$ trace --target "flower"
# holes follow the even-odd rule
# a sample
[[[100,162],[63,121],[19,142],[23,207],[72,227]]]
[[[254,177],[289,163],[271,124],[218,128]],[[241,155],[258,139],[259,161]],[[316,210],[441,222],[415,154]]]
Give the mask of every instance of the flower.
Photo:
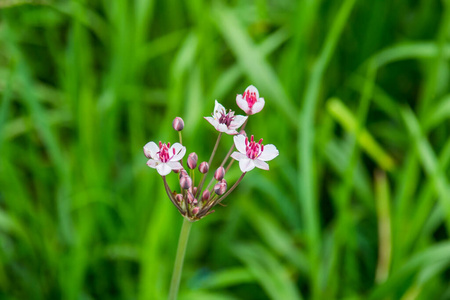
[[[247,115],[252,115],[261,111],[263,108],[265,104],[264,98],[259,98],[259,93],[257,89],[257,88],[252,85],[248,86],[250,87],[247,87],[243,94],[244,95],[238,94],[236,97],[236,101],[238,106],[243,110],[244,110]]]
[[[234,137],[234,142],[236,147],[239,152],[233,152],[231,156],[235,160],[239,161],[239,166],[242,172],[247,172],[255,168],[255,167],[266,170],[269,170],[269,165],[265,162],[271,160],[278,156],[279,152],[275,146],[271,144],[263,146],[261,138],[258,143],[255,142],[252,134],[250,140],[243,135],[238,135]]]
[[[212,125],[213,125],[216,130],[232,135],[239,134],[236,130],[238,128],[245,122],[248,117],[246,116],[237,115],[235,116],[233,111],[229,110],[228,114],[224,107],[215,99],[215,103],[214,112],[212,117],[203,117]]]
[[[186,152],[186,148],[180,144],[176,143],[170,146],[170,142],[166,144],[159,142],[159,147],[153,142],[147,143],[144,147],[144,155],[148,158],[147,165],[152,168],[156,168],[158,172],[161,176],[165,176],[169,174],[172,170],[179,170],[183,168],[183,167],[179,161],[182,159]]]

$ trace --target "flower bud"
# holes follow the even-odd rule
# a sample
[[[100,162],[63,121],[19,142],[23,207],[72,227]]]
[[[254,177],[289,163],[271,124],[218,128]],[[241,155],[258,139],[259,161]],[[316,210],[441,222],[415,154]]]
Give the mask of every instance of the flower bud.
[[[203,162],[201,163],[200,163],[199,167],[199,171],[203,174],[207,173],[209,169],[209,166],[207,162]]]
[[[214,174],[214,178],[219,181],[223,179],[225,175],[225,169],[223,167],[219,167],[215,172]]]
[[[178,117],[176,117],[173,121],[172,125],[173,127],[176,131],[180,131],[183,130],[184,126],[184,122],[182,118]]]
[[[221,195],[225,193],[227,189],[227,184],[225,180],[223,179],[214,185],[214,190],[217,195]]]
[[[202,200],[205,201],[209,200],[210,196],[210,194],[209,190],[205,190],[202,195]]]
[[[197,200],[192,193],[188,192],[187,195],[187,200],[189,204],[197,204],[198,202]]]
[[[188,176],[187,172],[183,169],[181,169],[180,172],[179,179],[180,179],[184,176]]]
[[[199,208],[198,207],[194,207],[192,210],[192,214],[195,215],[199,212]]]
[[[195,169],[197,165],[198,157],[196,153],[194,152],[192,153],[190,153],[187,160],[187,165],[189,169]]]
[[[183,195],[181,194],[177,194],[175,197],[175,199],[179,202],[181,202],[183,199]]]
[[[193,187],[192,191],[194,195],[196,195],[198,190],[198,188],[197,187]]]
[[[192,185],[192,180],[187,174],[186,176],[182,176],[180,179],[180,184],[181,188],[185,189],[189,189]]]

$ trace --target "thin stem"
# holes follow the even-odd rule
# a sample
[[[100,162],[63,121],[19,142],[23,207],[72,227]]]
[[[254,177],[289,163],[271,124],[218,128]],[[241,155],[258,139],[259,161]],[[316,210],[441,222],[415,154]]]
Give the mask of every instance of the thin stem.
[[[182,271],[184,260],[186,250],[189,237],[190,230],[193,223],[186,218],[183,218],[183,222],[179,238],[176,256],[172,277],[169,295],[168,300],[176,300],[179,288]]]
[[[172,202],[177,208],[181,213],[182,211],[182,210],[180,206],[177,202],[177,201],[174,197],[166,180],[166,178],[167,177],[163,176],[162,177],[164,184],[165,189],[167,194],[169,198]]]
[[[214,148],[212,152],[209,160],[208,163],[209,170],[208,171],[203,177],[201,182],[198,187],[196,198],[199,200],[199,195],[201,194],[205,179],[206,179],[206,175],[209,171],[211,168],[211,163],[216,152],[222,135],[222,132],[220,132],[215,144]]]

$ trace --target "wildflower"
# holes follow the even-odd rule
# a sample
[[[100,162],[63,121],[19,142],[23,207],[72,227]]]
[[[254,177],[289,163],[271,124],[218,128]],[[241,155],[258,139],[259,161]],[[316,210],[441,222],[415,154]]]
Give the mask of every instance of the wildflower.
[[[232,135],[238,134],[236,129],[243,125],[243,123],[247,120],[248,116],[234,115],[234,111],[229,110],[228,114],[224,108],[216,99],[215,103],[214,112],[211,117],[203,117],[212,125],[213,125],[216,130]]]
[[[234,137],[234,141],[236,148],[240,152],[233,152],[231,156],[233,158],[239,162],[239,166],[242,172],[247,172],[255,168],[255,167],[266,170],[269,170],[269,165],[265,162],[271,160],[278,156],[279,152],[275,146],[270,144],[264,146],[262,143],[262,139],[260,139],[258,143],[255,142],[252,134],[250,140],[246,137],[242,135],[238,135]]]
[[[179,161],[182,159],[186,152],[186,148],[180,144],[176,143],[170,146],[170,142],[166,144],[159,142],[159,147],[153,142],[148,142],[144,147],[144,153],[147,158],[149,158],[147,165],[152,168],[156,168],[158,172],[161,176],[165,176],[169,174],[172,170],[179,170],[183,168]]]
[[[264,98],[260,98],[259,95],[257,88],[252,85],[248,86],[250,87],[247,87],[243,94],[238,94],[236,97],[236,101],[238,106],[248,115],[252,115],[261,111],[263,108],[265,104]]]

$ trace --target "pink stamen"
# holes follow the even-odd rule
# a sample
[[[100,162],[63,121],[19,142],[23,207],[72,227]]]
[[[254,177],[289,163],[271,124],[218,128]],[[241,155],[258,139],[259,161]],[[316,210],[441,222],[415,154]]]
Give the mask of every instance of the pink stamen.
[[[161,162],[165,163],[171,160],[174,155],[175,157],[176,152],[175,148],[172,149],[173,155],[171,156],[169,155],[170,143],[164,144],[160,141],[159,143],[160,151],[158,152],[157,153]]]
[[[258,158],[261,154],[263,152],[264,146],[262,143],[263,138],[262,140],[261,138],[257,144],[254,140],[254,136],[252,135],[250,139],[250,144],[247,137],[245,140],[246,148],[246,154],[248,158],[253,159]]]
[[[223,110],[221,113],[220,111],[221,115],[218,121],[219,121],[220,124],[224,124],[228,127],[234,119],[235,118],[234,113],[233,111],[229,110],[228,114],[225,114]]]
[[[258,99],[257,100],[256,94],[255,92],[251,92],[248,90],[244,92],[243,96],[247,102],[250,109],[251,108],[252,108],[255,103],[256,103]]]

